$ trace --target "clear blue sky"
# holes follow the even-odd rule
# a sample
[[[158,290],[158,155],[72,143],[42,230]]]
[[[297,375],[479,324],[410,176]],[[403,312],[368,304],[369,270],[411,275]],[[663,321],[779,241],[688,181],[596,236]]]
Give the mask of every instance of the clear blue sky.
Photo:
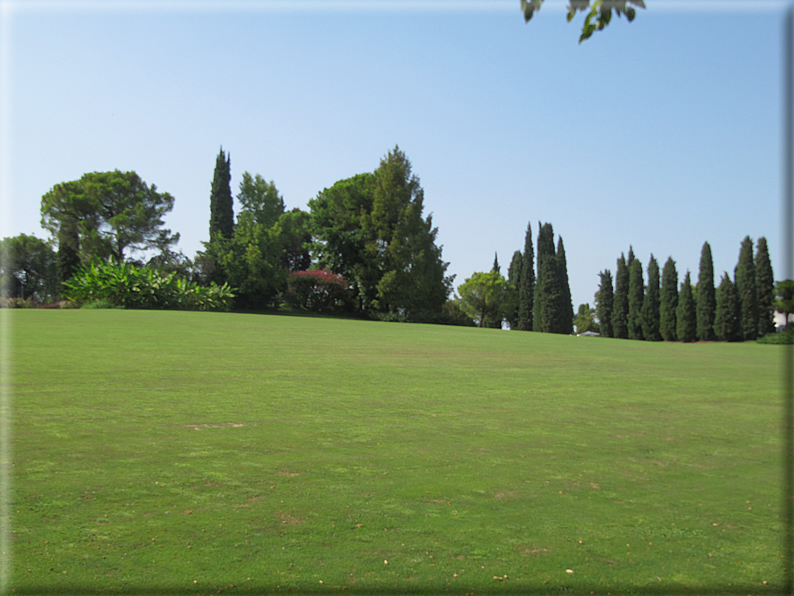
[[[574,305],[592,301],[601,269],[615,270],[616,259],[631,246],[645,268],[652,252],[661,264],[672,255],[682,278],[688,268],[696,281],[702,242],[711,243],[717,280],[725,269],[733,274],[743,236],[767,236],[777,278],[782,274],[781,199],[782,2],[727,2],[650,0],[631,25],[621,18],[579,46],[582,14],[568,25],[562,3],[548,3],[528,25],[524,23],[517,0],[486,0],[479,2],[302,2],[121,2],[3,1],[0,67],[2,237],[25,233],[46,237],[40,226],[40,199],[52,186],[92,171],[133,170],[177,199],[166,225],[181,234],[180,249],[191,258],[208,237],[209,194],[215,159],[221,146],[231,154],[233,193],[245,170],[274,181],[289,208],[299,207],[338,180],[377,168],[380,158],[397,144],[406,152],[424,189],[426,213],[432,213],[456,287],[474,272],[490,270],[496,251],[504,274],[513,252],[523,248],[526,223],[549,222],[564,240]]]

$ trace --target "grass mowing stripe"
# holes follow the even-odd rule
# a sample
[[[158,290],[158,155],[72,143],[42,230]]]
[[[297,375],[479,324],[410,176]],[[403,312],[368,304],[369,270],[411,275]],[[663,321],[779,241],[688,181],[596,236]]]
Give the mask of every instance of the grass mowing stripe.
[[[11,585],[19,590],[114,589],[159,586],[208,592],[223,589],[370,590],[556,590],[688,588],[701,591],[728,583],[770,592],[780,588],[779,345],[647,343],[477,329],[263,315],[129,311],[19,311],[12,311],[15,335],[13,441],[15,454],[13,498],[15,563]]]

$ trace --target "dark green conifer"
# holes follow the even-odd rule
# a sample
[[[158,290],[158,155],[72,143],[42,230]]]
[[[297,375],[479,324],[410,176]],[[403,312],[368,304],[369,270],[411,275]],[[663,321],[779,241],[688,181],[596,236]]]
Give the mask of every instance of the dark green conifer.
[[[553,229],[551,223],[539,224],[538,241],[538,264],[537,279],[535,287],[533,330],[550,333],[556,332],[555,323],[557,319],[556,312],[560,299],[559,277],[553,240]]]
[[[606,337],[613,337],[612,317],[614,293],[613,292],[613,282],[611,273],[608,269],[599,273],[600,279],[599,289],[595,296],[596,306],[596,316],[599,322],[601,336]]]
[[[624,255],[622,253],[617,262],[617,267],[615,279],[615,286],[612,317],[612,325],[614,337],[624,339],[628,338],[628,302],[629,272]]]
[[[714,283],[713,263],[711,250],[708,242],[704,242],[701,253],[696,300],[697,322],[697,338],[702,341],[711,341],[715,339],[714,326],[714,321],[716,306],[716,293]]]
[[[678,278],[675,262],[670,256],[665,264],[662,273],[662,280],[660,300],[660,333],[664,341],[677,341],[677,323],[676,314],[678,303]]]
[[[523,264],[523,256],[520,250],[514,251],[508,270],[508,280],[516,291],[516,296],[519,296],[521,285],[521,272]],[[516,303],[515,308],[508,318],[511,330],[518,330],[518,325],[520,309],[520,297]]]
[[[677,322],[677,335],[679,340],[683,342],[692,342],[696,341],[697,335],[696,312],[692,289],[690,274],[688,270],[679,293],[677,310],[676,314]]]
[[[755,272],[755,266],[753,256],[753,241],[748,235],[742,242],[738,263],[735,272],[735,280],[740,306],[742,339],[747,340],[755,340],[758,335],[758,297]]]
[[[528,331],[533,330],[533,318],[535,286],[536,280],[534,266],[534,250],[530,224],[528,224],[525,236],[525,245],[521,270],[518,287],[519,291],[519,306],[518,329]]]
[[[211,189],[210,206],[210,241],[221,238],[232,238],[234,227],[233,200],[230,183],[231,179],[230,168],[230,156],[226,155],[221,147],[217,157]]]
[[[556,255],[556,262],[560,293],[557,317],[559,322],[555,331],[556,333],[572,334],[574,331],[574,315],[568,275],[567,270],[567,264],[564,246],[561,235],[558,240]]]
[[[740,308],[738,294],[735,287],[726,271],[724,274],[719,287],[716,292],[716,303],[714,329],[717,340],[733,342],[741,340]]]
[[[644,339],[643,333],[642,312],[644,293],[643,271],[641,263],[639,259],[633,258],[629,271],[628,310],[628,339],[640,340]]]
[[[658,263],[651,253],[648,269],[648,285],[646,289],[643,304],[642,316],[643,328],[643,335],[646,341],[659,341],[662,339],[660,331],[660,275]]]
[[[774,318],[775,308],[775,283],[766,238],[761,236],[757,241],[755,262],[756,270],[756,282],[758,294],[758,317],[759,322],[758,333],[759,337],[775,332]]]

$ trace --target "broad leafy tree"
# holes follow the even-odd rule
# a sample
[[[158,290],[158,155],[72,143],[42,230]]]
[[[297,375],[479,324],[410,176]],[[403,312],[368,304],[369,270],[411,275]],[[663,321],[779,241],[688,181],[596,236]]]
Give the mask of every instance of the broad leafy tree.
[[[685,342],[694,342],[697,338],[696,313],[695,304],[692,289],[691,279],[689,271],[687,271],[679,293],[677,310],[676,314],[677,324],[677,336],[680,341]]]
[[[628,313],[628,338],[638,340],[644,339],[642,313],[644,294],[643,272],[641,263],[639,259],[633,258],[629,269]]]
[[[319,266],[344,276],[351,286],[357,300],[359,310],[367,310],[376,297],[376,286],[379,274],[376,264],[369,259],[366,250],[368,238],[364,223],[372,209],[374,197],[375,173],[364,173],[337,182],[309,201],[310,215],[310,227],[314,240],[312,250]]]
[[[757,292],[758,296],[758,319],[759,323],[758,332],[760,337],[775,331],[774,319],[775,305],[775,281],[767,244],[766,237],[760,237],[757,242],[755,259]]]
[[[417,177],[413,175],[410,162],[398,146],[381,159],[381,163],[374,173],[360,175],[337,183],[310,201],[312,231],[316,241],[314,250],[320,265],[343,275],[353,287],[362,310],[399,314],[410,317],[423,312],[440,313],[452,288],[452,278],[445,275],[448,264],[441,259],[441,247],[436,244],[437,230],[432,224],[432,216],[423,217],[424,194]]]
[[[776,300],[775,305],[776,311],[784,315],[784,327],[788,329],[789,318],[794,311],[794,280],[784,280],[777,283],[775,290]]]
[[[530,332],[533,328],[533,322],[534,302],[536,278],[535,271],[533,242],[530,223],[528,224],[525,236],[525,242],[519,286],[519,306],[518,329]]]
[[[648,283],[643,301],[642,314],[643,335],[645,340],[650,341],[660,341],[662,338],[660,330],[660,273],[658,263],[653,255],[651,255],[648,267]]]
[[[735,286],[726,271],[724,274],[720,284],[716,292],[716,303],[714,329],[717,339],[730,342],[741,341],[742,337],[741,330],[739,297]]]
[[[716,293],[714,281],[713,263],[711,249],[708,242],[704,242],[701,253],[697,289],[697,338],[702,341],[710,341],[715,338],[714,327],[714,322],[716,307]]]
[[[234,227],[233,201],[231,187],[230,157],[221,148],[217,158],[211,187],[210,208],[210,241],[222,238],[230,239],[233,235]]]
[[[742,241],[739,258],[735,273],[735,281],[740,303],[742,339],[747,340],[755,340],[758,336],[758,296],[755,271],[755,265],[753,255],[753,240],[748,236]]]
[[[515,288],[498,272],[493,270],[487,273],[476,272],[462,284],[458,288],[460,299],[459,303],[464,312],[477,322],[478,327],[495,327],[494,323],[498,322],[500,328],[502,321],[510,311],[514,309],[517,298]]]
[[[677,322],[676,315],[678,303],[678,276],[675,261],[669,256],[662,271],[662,280],[660,302],[660,332],[664,341],[673,341],[677,340]]]
[[[59,260],[64,279],[73,271],[76,255],[83,264],[94,258],[111,259],[117,263],[124,262],[128,252],[156,250],[166,250],[178,241],[180,236],[163,227],[165,215],[173,209],[174,199],[169,193],[158,192],[155,185],[148,185],[134,172],[123,172],[116,170],[112,172],[96,172],[83,175],[79,180],[56,185],[41,198],[42,225],[59,243]]]
[[[596,315],[600,329],[600,334],[604,337],[613,337],[612,317],[614,296],[612,275],[610,270],[606,270],[599,273],[600,279],[599,288],[596,294]]]
[[[61,292],[57,271],[57,255],[44,240],[31,235],[21,234],[14,237],[0,239],[0,293],[3,297],[29,299],[35,302],[45,302],[53,299]]]
[[[614,338],[628,339],[628,317],[629,305],[628,301],[629,287],[629,272],[625,258],[622,253],[617,262],[612,318],[612,326]]]
[[[595,320],[595,310],[587,303],[583,304],[580,304],[576,316],[574,320],[575,330],[577,334],[588,332],[599,332],[600,328],[598,324]]]

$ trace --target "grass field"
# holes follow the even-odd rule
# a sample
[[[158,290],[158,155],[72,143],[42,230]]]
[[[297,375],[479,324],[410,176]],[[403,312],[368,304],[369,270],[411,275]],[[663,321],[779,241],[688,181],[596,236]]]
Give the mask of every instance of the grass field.
[[[8,311],[13,336],[12,497],[14,565],[10,585],[18,593],[291,593],[620,594],[779,594],[782,584],[781,461],[781,345],[649,343],[464,328],[266,315],[108,310]]]

